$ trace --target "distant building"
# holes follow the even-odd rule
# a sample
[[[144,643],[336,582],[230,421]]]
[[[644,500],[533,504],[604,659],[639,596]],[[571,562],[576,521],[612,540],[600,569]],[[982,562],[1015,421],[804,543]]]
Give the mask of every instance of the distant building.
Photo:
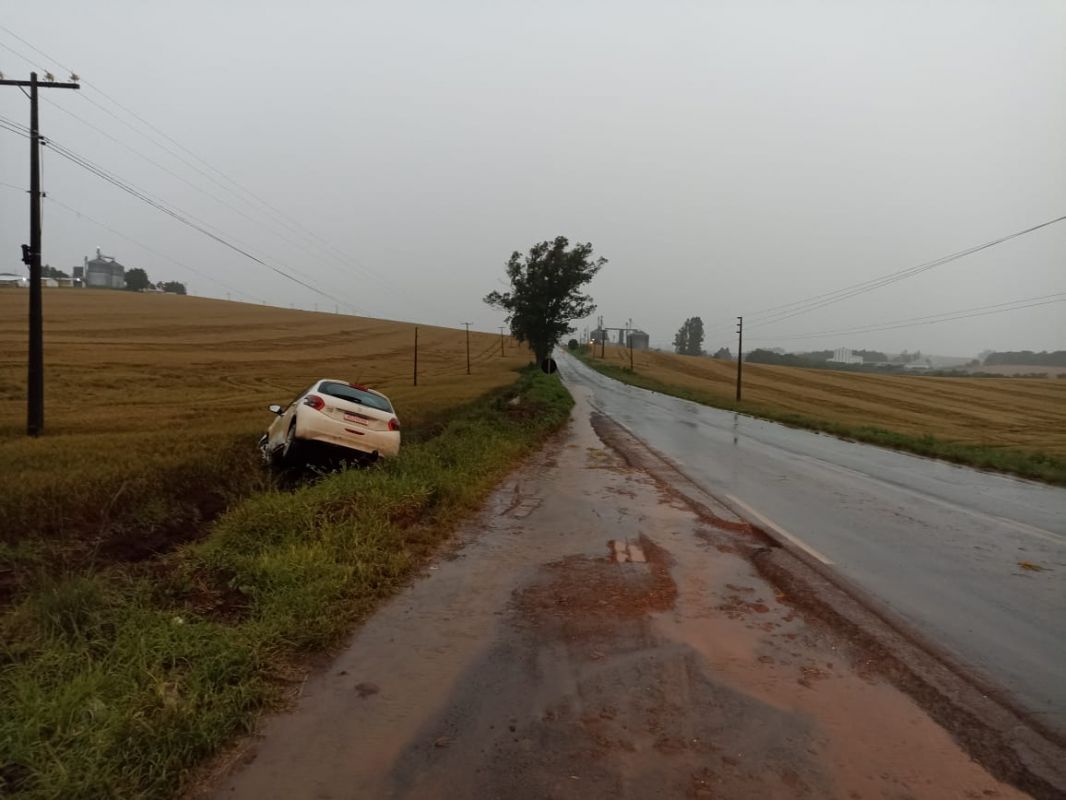
[[[29,284],[29,280],[27,276],[10,273],[0,273],[0,287],[7,288],[27,288]]]
[[[828,363],[851,364],[864,364],[863,356],[853,355],[849,348],[839,348],[834,351],[834,358],[828,359]]]
[[[84,258],[83,277],[84,285],[91,288],[101,288],[124,289],[126,284],[125,279],[125,267],[118,262],[114,258],[102,255],[100,249],[97,247],[95,259]],[[75,278],[79,277],[76,273]]]
[[[628,337],[627,344],[635,350],[648,350],[650,346],[650,336],[645,332],[637,329],[633,329],[628,332]]]
[[[604,341],[608,334],[604,329],[596,328],[592,330],[590,337],[590,341],[598,344]]]

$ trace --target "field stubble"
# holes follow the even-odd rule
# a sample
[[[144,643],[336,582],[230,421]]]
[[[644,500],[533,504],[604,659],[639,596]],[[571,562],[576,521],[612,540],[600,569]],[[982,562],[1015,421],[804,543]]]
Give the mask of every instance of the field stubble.
[[[200,298],[97,290],[57,290],[45,292],[46,434],[37,440],[25,438],[26,292],[0,292],[0,512],[4,521],[0,555],[11,561],[6,571],[0,559],[0,594],[9,587],[19,562],[39,560],[41,541],[66,540],[60,558],[142,558],[193,535],[234,498],[265,487],[270,478],[259,466],[254,443],[272,419],[265,406],[273,402],[286,403],[318,377],[335,377],[369,384],[391,396],[406,429],[423,435],[447,417],[446,411],[515,381],[515,369],[528,362],[527,350],[510,344],[501,358],[498,335],[471,333],[472,375],[466,376],[464,331],[419,326],[419,387],[412,386],[413,324],[265,307]]]
[[[864,374],[744,363],[743,374],[743,401],[738,410],[791,424],[928,455],[1066,484],[1066,381],[1014,378],[967,378]],[[612,375],[651,389],[671,393],[713,406],[735,408],[736,362],[655,352],[634,353],[635,374],[628,374],[629,352],[625,348],[608,346],[605,359],[586,356],[592,366],[606,365]]]

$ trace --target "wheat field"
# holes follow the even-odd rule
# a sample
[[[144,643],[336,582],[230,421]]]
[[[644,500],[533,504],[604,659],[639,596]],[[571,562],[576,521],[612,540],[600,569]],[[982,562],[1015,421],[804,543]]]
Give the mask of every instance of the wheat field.
[[[871,426],[913,436],[931,435],[943,440],[965,444],[1011,448],[1066,457],[1066,380],[1010,378],[947,378],[912,375],[865,374],[745,363],[743,367],[743,401],[762,408],[855,427]],[[634,353],[635,372],[665,384],[700,391],[727,403],[735,398],[736,362],[648,351]],[[629,350],[607,346],[607,362],[628,367]]]
[[[139,522],[159,522],[148,518],[173,512],[165,502],[153,511],[152,492],[168,493],[162,482],[185,483],[173,491],[195,494],[198,476],[210,475],[222,494],[241,482],[228,471],[248,468],[234,453],[253,454],[255,441],[272,419],[266,405],[288,402],[317,378],[330,377],[371,385],[390,396],[405,427],[432,424],[437,415],[515,380],[515,370],[530,361],[528,351],[508,341],[502,358],[498,334],[471,333],[472,375],[466,375],[465,331],[435,327],[419,327],[419,382],[412,387],[413,324],[192,297],[99,290],[45,289],[45,435],[35,441],[25,437],[27,294],[22,289],[0,290],[0,512],[5,513],[8,540],[25,528],[56,531],[80,523],[102,524],[138,505]]]

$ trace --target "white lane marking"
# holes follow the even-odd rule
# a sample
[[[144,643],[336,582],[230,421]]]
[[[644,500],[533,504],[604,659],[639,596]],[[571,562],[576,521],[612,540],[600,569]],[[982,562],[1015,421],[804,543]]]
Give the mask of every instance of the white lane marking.
[[[725,497],[733,504],[740,507],[748,516],[753,518],[760,523],[822,563],[828,565],[833,565],[832,561],[819,551],[806,543],[742,501],[733,495],[727,493]]]
[[[963,514],[991,525],[1004,525],[1022,534],[1027,534],[1052,544],[1061,546],[1066,540],[1062,533],[988,512],[970,508],[955,502],[887,478],[830,461],[820,456],[796,451],[782,445],[764,441],[748,432],[740,432],[740,436],[760,447],[787,458],[815,465],[823,469],[899,491],[917,499]],[[674,413],[661,402],[656,402],[661,398],[697,411],[697,417],[706,412],[731,413],[686,400],[641,389],[650,395],[649,402],[668,414]],[[924,457],[862,443],[855,443],[862,447],[875,448],[886,452],[919,459]],[[698,423],[720,432],[729,432],[727,428],[708,419],[697,419]],[[742,414],[744,418],[771,425],[779,424]],[[595,376],[604,380],[617,382],[580,365]],[[600,406],[601,413],[611,416],[610,412]],[[951,465],[963,470],[971,469],[960,465]],[[821,435],[815,432],[810,432],[812,436]],[[994,477],[995,473],[983,473]],[[937,463],[937,459],[926,459]]]

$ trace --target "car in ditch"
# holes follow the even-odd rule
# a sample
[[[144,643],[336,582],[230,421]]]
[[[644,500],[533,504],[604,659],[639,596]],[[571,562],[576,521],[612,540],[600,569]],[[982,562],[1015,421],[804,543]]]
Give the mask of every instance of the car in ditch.
[[[398,455],[401,441],[400,422],[389,398],[380,392],[363,385],[332,379],[319,379],[287,406],[273,404],[268,407],[276,418],[258,443],[264,456],[272,464],[291,466],[312,455],[313,449],[368,463]]]

